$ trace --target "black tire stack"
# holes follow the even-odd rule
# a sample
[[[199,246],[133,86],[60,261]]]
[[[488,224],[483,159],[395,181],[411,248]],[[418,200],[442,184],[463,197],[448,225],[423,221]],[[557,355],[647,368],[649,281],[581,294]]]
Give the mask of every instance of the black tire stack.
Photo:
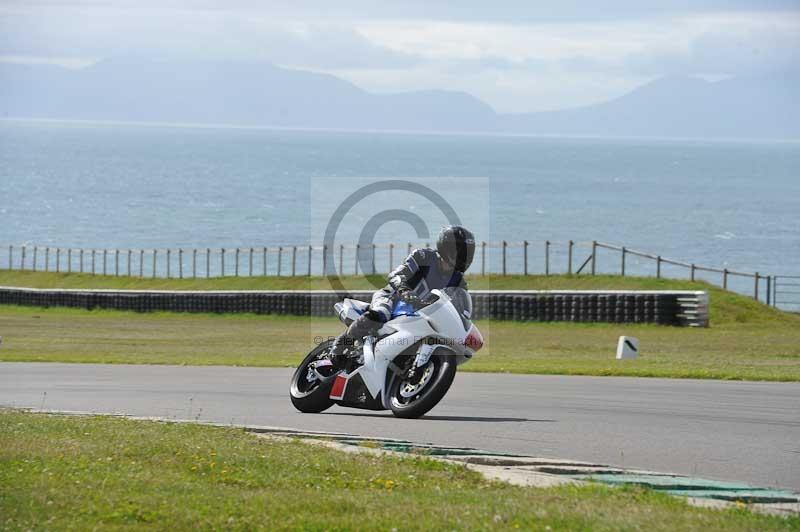
[[[707,316],[694,317],[687,309],[700,304],[703,292],[573,291],[556,292],[552,291],[479,291],[473,293],[473,319],[488,319],[522,321],[553,322],[651,323],[666,325],[707,325]],[[309,316],[331,316],[334,303],[341,299],[335,292],[286,292],[252,291],[246,292],[110,291],[9,288],[0,288],[0,304],[20,305],[39,307],[72,307],[90,309],[112,309],[142,312],[163,311],[217,313],[246,313]],[[349,297],[369,301],[372,292],[352,292]]]

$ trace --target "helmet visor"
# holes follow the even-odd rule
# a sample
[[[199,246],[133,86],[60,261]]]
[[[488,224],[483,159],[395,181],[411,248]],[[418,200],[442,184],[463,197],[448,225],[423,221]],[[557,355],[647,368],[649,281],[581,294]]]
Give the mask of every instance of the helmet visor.
[[[475,250],[475,243],[473,238],[463,239],[448,239],[443,242],[439,249],[440,254],[447,263],[457,271],[465,272],[469,267],[473,261]]]

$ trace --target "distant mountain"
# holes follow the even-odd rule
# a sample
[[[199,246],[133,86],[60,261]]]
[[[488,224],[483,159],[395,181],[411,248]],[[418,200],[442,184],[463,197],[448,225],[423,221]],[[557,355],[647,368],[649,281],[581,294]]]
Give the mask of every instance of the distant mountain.
[[[0,115],[7,117],[227,124],[311,128],[468,132],[498,132],[528,134],[614,136],[771,137],[800,138],[800,110],[796,79],[734,79],[712,83],[692,78],[662,78],[606,103],[581,108],[549,112],[518,114],[496,114],[493,109],[468,93],[449,91],[424,91],[389,94],[370,93],[331,75],[282,68],[265,63],[162,62],[118,57],[76,71],[55,66],[0,63]]]
[[[503,131],[532,134],[607,136],[638,136],[727,138],[800,138],[800,79],[786,78],[736,78],[715,82],[688,77],[666,77],[658,79],[614,100],[586,107],[555,111],[501,116],[499,126]]]
[[[0,113],[8,117],[208,123],[296,127],[361,129],[456,130],[491,127],[496,114],[489,106],[465,93],[433,91],[380,95],[369,93],[348,82],[330,75],[279,68],[267,63],[179,63],[124,59],[105,60],[84,69],[70,70],[55,66],[0,64]]]

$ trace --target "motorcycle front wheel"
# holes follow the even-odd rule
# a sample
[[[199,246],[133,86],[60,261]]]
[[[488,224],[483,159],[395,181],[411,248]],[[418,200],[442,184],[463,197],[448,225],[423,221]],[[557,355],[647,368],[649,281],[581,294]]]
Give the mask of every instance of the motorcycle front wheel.
[[[410,379],[405,376],[395,376],[389,388],[390,407],[394,415],[401,418],[416,418],[421,417],[437,405],[448,391],[455,377],[457,365],[455,355],[445,349],[437,349],[432,355],[426,365],[420,368],[416,368],[414,377]]]
[[[321,381],[314,372],[310,369],[310,365],[326,359],[324,355],[330,348],[332,340],[320,344],[308,354],[293,374],[290,386],[290,399],[296,409],[304,413],[319,413],[333,406],[334,401],[329,398],[334,379],[327,381]],[[334,374],[332,367],[326,366],[324,375]]]

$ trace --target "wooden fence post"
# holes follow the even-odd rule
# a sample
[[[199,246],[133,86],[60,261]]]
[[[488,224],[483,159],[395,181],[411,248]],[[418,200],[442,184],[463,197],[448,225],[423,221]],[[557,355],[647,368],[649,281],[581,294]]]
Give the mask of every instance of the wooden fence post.
[[[545,244],[545,275],[549,277],[550,271],[550,241],[546,239]]]
[[[507,271],[507,243],[504,239],[502,242],[502,275],[506,277]]]
[[[773,276],[769,275],[766,278],[766,302],[767,306],[771,306],[771,285],[772,277]]]
[[[778,283],[778,276],[773,276],[772,287],[772,301],[773,307],[777,307],[777,299],[778,291],[777,287]]]
[[[755,272],[754,293],[754,298],[757,302],[759,299],[759,284],[760,276],[759,272]]]
[[[524,259],[523,272],[526,277],[528,274],[528,250],[529,242],[525,239],[523,243],[524,251]]]
[[[573,248],[574,244],[573,240],[569,240],[568,245],[568,274],[571,275],[573,271]]]

